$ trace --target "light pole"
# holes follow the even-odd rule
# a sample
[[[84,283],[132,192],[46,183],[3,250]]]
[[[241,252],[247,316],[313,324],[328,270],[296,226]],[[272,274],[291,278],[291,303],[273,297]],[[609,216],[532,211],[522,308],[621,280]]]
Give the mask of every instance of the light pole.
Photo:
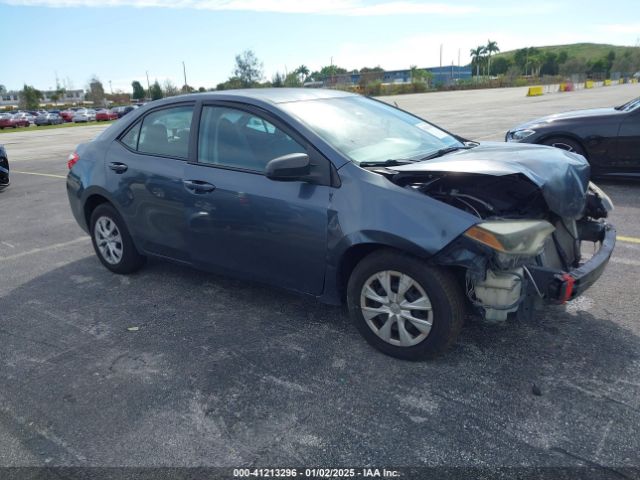
[[[186,62],[182,61],[183,68],[184,80],[184,85],[185,93],[189,93],[186,91],[188,83],[187,85],[186,69],[185,64],[185,63]]]
[[[148,99],[150,99],[150,87],[148,71],[146,71],[146,75],[148,88],[147,91]]]

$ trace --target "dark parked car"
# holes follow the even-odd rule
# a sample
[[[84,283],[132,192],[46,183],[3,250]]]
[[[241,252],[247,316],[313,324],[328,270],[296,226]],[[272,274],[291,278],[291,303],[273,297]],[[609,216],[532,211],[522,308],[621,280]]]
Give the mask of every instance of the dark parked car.
[[[116,107],[112,109],[117,115],[118,119],[133,111],[137,109],[139,107],[131,105],[130,105],[128,106],[124,106]]]
[[[51,125],[55,125],[63,123],[64,121],[60,115],[53,113],[45,113],[37,116],[34,122],[36,126]]]
[[[9,177],[9,168],[8,157],[5,149],[3,145],[0,145],[0,191],[6,188],[10,184]]]
[[[603,220],[612,206],[607,196],[589,181],[589,167],[583,157],[566,151],[531,145],[485,144],[469,143],[411,114],[378,101],[340,91],[301,89],[255,89],[181,96],[150,103],[109,127],[93,141],[79,146],[68,158],[67,190],[72,211],[79,225],[90,234],[99,260],[111,271],[123,274],[138,270],[149,255],[294,290],[334,305],[346,302],[356,326],[370,343],[389,355],[413,359],[436,355],[455,341],[468,307],[496,322],[515,312],[523,315],[546,302],[562,303],[582,293],[599,278],[615,246],[615,230]],[[600,248],[588,261],[581,260],[580,241],[595,242]]]
[[[613,176],[620,177],[640,177],[640,97],[623,105],[616,107],[574,111],[551,115],[527,122],[512,129],[506,135],[506,141],[547,145],[556,147],[583,155],[591,165],[592,176],[597,177]]]

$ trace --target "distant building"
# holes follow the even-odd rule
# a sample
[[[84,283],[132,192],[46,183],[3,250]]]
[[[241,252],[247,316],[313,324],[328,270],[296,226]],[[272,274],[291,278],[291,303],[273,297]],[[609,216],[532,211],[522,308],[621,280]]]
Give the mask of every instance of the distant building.
[[[338,85],[358,85],[362,81],[366,82],[378,80],[385,84],[402,84],[411,82],[411,69],[393,70],[381,72],[368,72],[364,74],[356,73],[339,74],[321,79],[314,79],[315,81],[306,83],[305,86],[310,87],[328,87]],[[448,85],[453,84],[461,80],[469,80],[472,76],[472,71],[470,66],[445,66],[441,67],[433,67],[420,69],[431,73],[432,77],[431,83],[434,85]]]
[[[76,90],[66,90],[61,98],[56,103],[52,100],[51,96],[56,94],[55,90],[41,91],[43,97],[41,100],[41,106],[59,104],[79,104],[85,101],[85,92],[81,88]],[[0,97],[0,106],[5,107],[18,107],[20,91],[9,91]]]

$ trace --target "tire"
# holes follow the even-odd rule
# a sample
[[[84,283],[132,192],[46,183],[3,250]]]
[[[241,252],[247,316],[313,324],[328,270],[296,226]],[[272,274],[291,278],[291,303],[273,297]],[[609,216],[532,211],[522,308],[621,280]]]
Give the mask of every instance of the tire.
[[[386,249],[374,252],[366,257],[355,267],[348,282],[347,303],[351,319],[368,343],[384,353],[394,357],[410,360],[420,360],[435,357],[447,350],[455,341],[463,325],[465,302],[460,286],[451,272],[431,266],[415,257],[392,250]],[[386,271],[389,275],[391,295],[384,296],[385,289],[380,278],[385,281]],[[392,295],[398,295],[402,284],[408,285],[410,280],[410,285],[401,297],[393,299]],[[363,308],[379,308],[390,312],[377,314],[373,311],[363,311]],[[409,303],[420,308],[402,309],[400,305]],[[372,299],[372,293],[384,302],[378,302]],[[404,315],[408,315],[414,320],[408,320]],[[401,335],[401,329],[408,335]]]
[[[146,258],[138,253],[134,245],[125,223],[112,205],[108,204],[100,204],[92,213],[90,221],[90,234],[95,252],[102,264],[111,271],[118,274],[128,274],[137,271],[144,265]],[[106,236],[113,239],[109,245],[105,245],[103,240]]]
[[[554,147],[573,152],[581,155],[587,158],[586,153],[584,149],[580,144],[580,143],[572,139],[565,137],[552,137],[543,141],[541,144]]]

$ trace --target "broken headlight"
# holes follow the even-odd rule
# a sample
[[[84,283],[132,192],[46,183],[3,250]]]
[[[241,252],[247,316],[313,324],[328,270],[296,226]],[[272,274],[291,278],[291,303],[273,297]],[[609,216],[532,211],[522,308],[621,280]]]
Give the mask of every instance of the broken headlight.
[[[504,254],[523,256],[535,256],[541,253],[546,239],[555,229],[549,222],[541,220],[498,220],[483,222],[471,227],[463,234],[467,237]]]

